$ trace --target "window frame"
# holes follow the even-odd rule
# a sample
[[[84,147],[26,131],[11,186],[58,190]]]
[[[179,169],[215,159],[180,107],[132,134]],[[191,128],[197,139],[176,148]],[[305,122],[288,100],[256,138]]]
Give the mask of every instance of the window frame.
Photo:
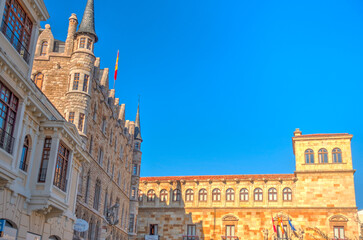
[[[315,162],[314,156],[314,152],[313,150],[309,148],[310,149],[306,149],[304,153],[305,159],[305,163],[308,164],[314,164]]]
[[[43,84],[44,80],[44,74],[40,72],[38,73],[34,76],[34,82],[36,86],[40,89],[42,89]]]
[[[30,147],[31,147],[30,142],[29,135],[26,135],[24,139],[24,141],[21,155],[19,167],[22,171],[27,172],[29,163]]]
[[[212,191],[212,202],[220,202],[221,200],[221,190],[218,188],[214,188]]]
[[[286,202],[291,202],[292,200],[292,189],[289,187],[285,187],[283,190],[283,201]]]
[[[199,202],[207,202],[208,198],[208,191],[204,188],[203,188],[199,190],[198,197]]]
[[[73,79],[73,83],[72,90],[77,91],[78,91],[79,87],[80,75],[80,73],[74,73]]]
[[[46,180],[47,173],[49,161],[50,159],[50,154],[52,142],[52,138],[50,137],[46,137],[44,140],[42,155],[41,164],[39,170],[38,178],[38,182],[44,183]]]
[[[168,193],[166,189],[162,189],[160,192],[160,202],[167,202],[168,198]]]
[[[47,41],[43,41],[41,45],[40,54],[40,56],[46,56],[47,53],[48,43]]]
[[[318,155],[319,163],[324,164],[329,163],[328,154],[328,153],[327,149],[323,148],[321,148],[320,150],[319,148]]]
[[[233,188],[228,188],[226,191],[226,202],[234,202],[235,200],[235,192]]]
[[[341,149],[336,147],[336,149],[335,147],[332,151],[332,159],[333,163],[343,163],[342,154],[342,153]]]
[[[155,202],[156,194],[155,196],[155,191],[152,189],[150,189],[147,193],[147,202]]]
[[[263,202],[263,190],[260,188],[255,188],[254,191],[254,201],[257,202]]]
[[[68,172],[69,164],[71,160],[71,153],[70,149],[66,146],[66,144],[61,141],[59,143],[56,162],[55,170],[54,175],[53,185],[65,192],[67,191],[68,177]]]
[[[271,202],[277,202],[278,200],[278,198],[277,189],[273,187],[271,188],[269,188],[268,191],[268,201]]]
[[[173,200],[172,198],[173,202],[180,202],[181,200],[181,193],[180,189],[177,189],[173,190]]]
[[[88,90],[89,76],[90,75],[84,74],[83,86],[82,90],[85,92],[89,91]]]
[[[240,191],[240,201],[244,202],[248,202],[249,200],[249,192],[247,188],[242,188]],[[247,191],[244,191],[245,190]]]
[[[194,200],[194,193],[193,189],[187,189],[185,193],[185,197],[186,195],[185,200],[187,202],[193,202]]]

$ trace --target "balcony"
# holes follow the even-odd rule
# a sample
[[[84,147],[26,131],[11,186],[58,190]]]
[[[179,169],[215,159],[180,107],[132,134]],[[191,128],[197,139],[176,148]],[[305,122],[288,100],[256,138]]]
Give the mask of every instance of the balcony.
[[[199,240],[199,237],[197,236],[183,236],[183,238],[181,239],[186,240]]]
[[[30,55],[27,49],[22,43],[19,39],[18,37],[11,27],[3,20],[2,23],[1,27],[1,31],[7,39],[13,46],[16,50],[22,57],[25,61],[25,62],[29,64],[30,60]]]
[[[236,236],[222,236],[221,239],[224,240],[238,240],[240,239]]]
[[[160,238],[160,236],[158,235],[145,235],[145,240],[159,240]]]
[[[4,149],[4,150],[10,154],[12,154],[13,150],[14,140],[14,138],[3,129],[0,128],[0,148]]]

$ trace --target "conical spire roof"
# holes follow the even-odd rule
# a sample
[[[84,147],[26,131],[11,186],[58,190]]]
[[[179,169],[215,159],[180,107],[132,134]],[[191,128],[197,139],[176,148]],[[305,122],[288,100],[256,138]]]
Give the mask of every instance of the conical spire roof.
[[[83,33],[90,34],[95,36],[95,40],[97,43],[98,38],[95,31],[95,26],[94,7],[94,0],[88,0],[87,3],[83,16],[80,26],[77,32],[77,34],[81,34]]]
[[[135,122],[135,134],[134,132],[135,139],[140,140],[142,140],[141,134],[140,121],[140,109],[139,105],[141,104],[138,104],[137,112]]]

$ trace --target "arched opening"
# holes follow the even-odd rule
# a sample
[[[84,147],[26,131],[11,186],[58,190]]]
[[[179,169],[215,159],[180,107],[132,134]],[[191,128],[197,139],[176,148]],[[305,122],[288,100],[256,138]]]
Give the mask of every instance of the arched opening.
[[[49,240],[61,240],[61,238],[57,236],[53,235],[49,237]]]
[[[36,85],[39,89],[42,89],[42,87],[44,76],[42,73],[39,73],[35,75],[34,80],[34,81]]]
[[[41,46],[40,56],[45,56],[46,55],[48,46],[48,42],[46,41],[44,41]]]
[[[3,237],[5,239],[17,239],[17,235],[18,231],[17,227],[15,223],[9,220],[5,219],[0,219],[1,220],[5,220],[4,234]]]

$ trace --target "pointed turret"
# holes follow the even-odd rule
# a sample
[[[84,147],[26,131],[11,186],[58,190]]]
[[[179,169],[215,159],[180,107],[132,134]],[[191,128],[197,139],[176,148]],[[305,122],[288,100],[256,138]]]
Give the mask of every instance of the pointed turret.
[[[141,133],[140,122],[140,109],[139,105],[141,104],[138,104],[137,112],[135,122],[135,131],[134,135],[136,140],[138,140],[142,141]]]
[[[94,0],[88,0],[87,3],[82,20],[82,21],[79,28],[77,32],[77,36],[79,34],[89,34],[94,36],[95,38],[95,42],[97,42],[98,38],[95,31],[94,4]]]

